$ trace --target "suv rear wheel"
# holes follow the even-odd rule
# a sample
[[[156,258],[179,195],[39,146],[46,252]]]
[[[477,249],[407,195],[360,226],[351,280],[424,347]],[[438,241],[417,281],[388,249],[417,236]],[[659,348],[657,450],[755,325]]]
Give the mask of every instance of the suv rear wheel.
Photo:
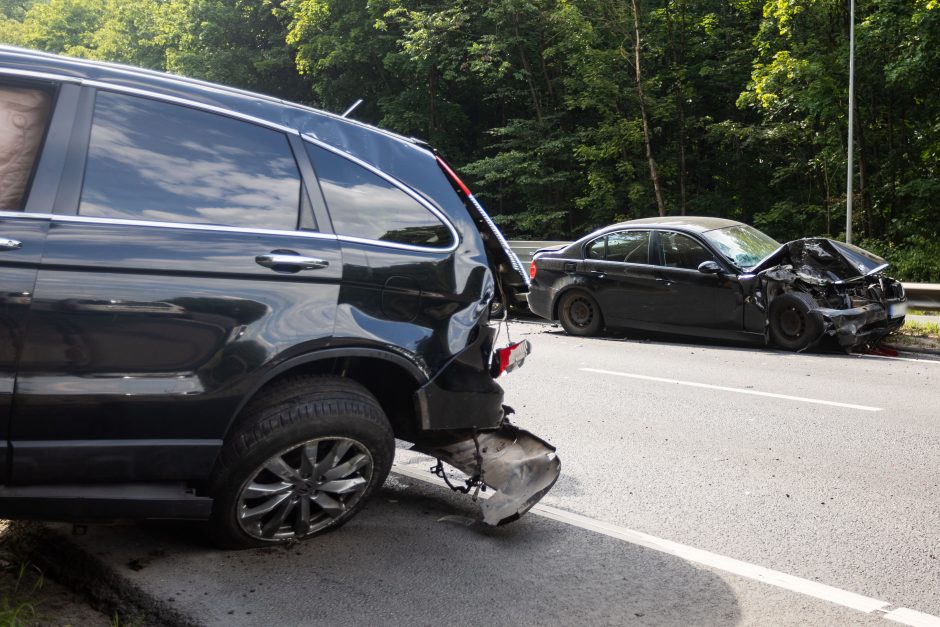
[[[382,409],[372,394],[357,382],[334,376],[306,376],[289,379],[274,385],[249,404],[245,411],[245,419],[227,439],[214,472],[210,490],[214,500],[209,529],[213,540],[225,548],[248,548],[305,539],[342,525],[360,510],[374,490],[382,485],[390,469],[394,452],[394,435]]]

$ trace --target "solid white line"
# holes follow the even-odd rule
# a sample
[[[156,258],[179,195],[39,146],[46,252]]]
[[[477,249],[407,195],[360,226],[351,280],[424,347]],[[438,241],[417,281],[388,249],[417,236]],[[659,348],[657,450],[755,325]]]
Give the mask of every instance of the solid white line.
[[[628,373],[590,368],[579,368],[583,371],[637,379],[709,389],[788,400],[854,409],[873,412],[881,411],[883,408],[802,397],[738,388],[686,381]]]
[[[940,365],[940,360],[924,358],[911,358],[897,357],[882,355],[873,355],[861,354],[860,357],[884,360],[891,360],[913,362],[923,364],[927,364]]]
[[[940,627],[940,617],[935,616],[902,607],[886,613],[883,618],[914,627]]]
[[[542,504],[536,504],[529,513],[598,533],[722,571],[864,612],[869,613],[889,607],[890,603],[770,569],[629,529]],[[394,463],[391,472],[437,486],[444,486],[443,482],[426,472],[422,472]]]

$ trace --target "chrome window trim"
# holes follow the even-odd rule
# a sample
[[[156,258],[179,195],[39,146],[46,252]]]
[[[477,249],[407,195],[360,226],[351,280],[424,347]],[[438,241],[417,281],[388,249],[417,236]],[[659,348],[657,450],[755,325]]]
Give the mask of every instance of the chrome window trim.
[[[251,123],[288,134],[299,135],[299,132],[295,129],[266,120],[221,107],[166,94],[157,93],[141,89],[113,84],[95,80],[84,79],[80,82],[86,86],[90,86],[100,90],[119,93],[156,100],[217,114]]]
[[[342,241],[374,245],[397,249],[421,252],[446,253],[454,252],[459,246],[461,239],[457,230],[448,217],[425,198],[400,181],[372,165],[360,159],[307,134],[300,134],[303,140],[328,151],[357,165],[378,176],[412,198],[441,221],[451,233],[454,242],[449,247],[436,247],[422,246],[337,234],[337,238]],[[329,205],[327,201],[327,208],[329,211]]]
[[[72,76],[29,70],[25,70],[14,68],[0,67],[0,75],[31,78],[35,79],[46,80],[79,84],[83,81],[81,78]]]
[[[49,220],[54,222],[139,226],[171,229],[237,233],[246,234],[288,236],[315,239],[334,240],[338,239],[336,235],[313,231],[262,229],[208,224],[152,221],[131,219],[34,213],[0,211],[0,218],[21,218],[41,220]]]

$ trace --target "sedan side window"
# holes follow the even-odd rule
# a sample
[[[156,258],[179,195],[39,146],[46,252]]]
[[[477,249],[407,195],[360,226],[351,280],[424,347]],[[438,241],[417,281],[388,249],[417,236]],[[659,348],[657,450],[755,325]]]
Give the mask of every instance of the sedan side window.
[[[83,215],[141,220],[225,225],[257,229],[296,230],[298,221],[301,186],[299,172],[286,136],[280,132],[212,113],[144,98],[102,91],[97,94],[94,119],[79,213]]]
[[[623,231],[608,235],[607,252],[607,261],[641,264],[649,264],[649,258],[648,252],[650,236],[648,231]]]
[[[660,232],[660,240],[663,257],[663,266],[695,270],[704,261],[714,260],[714,256],[703,246],[689,236],[673,232]]]
[[[606,253],[605,249],[607,237],[602,237],[595,240],[588,245],[586,257],[589,259],[604,260]]]

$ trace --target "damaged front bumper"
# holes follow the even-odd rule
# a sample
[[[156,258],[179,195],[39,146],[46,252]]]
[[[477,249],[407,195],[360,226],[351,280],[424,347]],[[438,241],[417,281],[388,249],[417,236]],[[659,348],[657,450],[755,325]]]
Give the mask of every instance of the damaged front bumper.
[[[873,345],[903,324],[904,316],[891,318],[889,314],[891,302],[886,306],[879,303],[872,303],[864,306],[847,309],[841,309],[819,308],[813,311],[820,313],[824,321],[826,333],[835,337],[843,348],[849,349],[864,345]]]
[[[499,428],[491,431],[475,432],[445,444],[435,445],[416,445],[411,449],[432,456],[471,476],[468,485],[481,484],[496,490],[495,494],[488,499],[479,501],[484,523],[495,526],[506,524],[517,519],[539,501],[557,481],[561,465],[554,447],[531,433],[504,421]]]

